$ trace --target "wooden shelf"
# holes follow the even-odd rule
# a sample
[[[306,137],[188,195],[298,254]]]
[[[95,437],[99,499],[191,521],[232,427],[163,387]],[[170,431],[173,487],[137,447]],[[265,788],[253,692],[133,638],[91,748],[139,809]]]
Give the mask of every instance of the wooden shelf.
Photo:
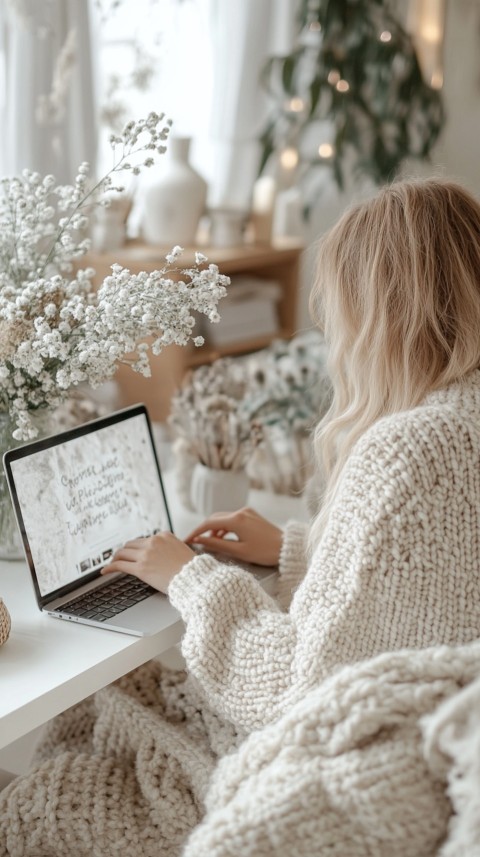
[[[275,265],[280,261],[297,260],[299,255],[304,248],[304,244],[295,239],[281,238],[271,243],[246,243],[229,247],[215,247],[201,243],[191,248],[185,248],[180,260],[181,267],[187,267],[195,262],[195,252],[202,252],[210,262],[217,264],[221,270],[228,273],[243,272],[248,267],[256,270],[271,265]],[[165,255],[171,251],[171,246],[154,246],[138,240],[130,240],[123,247],[108,253],[98,253],[92,252],[88,254],[88,263],[109,271],[111,264],[118,263],[135,271],[150,270],[160,267],[165,263]]]
[[[292,334],[288,331],[284,329],[280,329],[274,334],[268,335],[231,343],[223,346],[211,346],[207,343],[197,348],[189,349],[186,358],[186,362],[189,367],[193,367],[212,362],[220,357],[231,356],[246,354],[257,351],[266,347],[275,339],[286,339],[290,338]]]

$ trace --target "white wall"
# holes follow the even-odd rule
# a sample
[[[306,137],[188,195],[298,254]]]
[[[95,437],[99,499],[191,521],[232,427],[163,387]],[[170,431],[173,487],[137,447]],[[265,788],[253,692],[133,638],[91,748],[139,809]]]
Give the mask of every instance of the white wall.
[[[444,94],[447,122],[436,148],[434,163],[447,175],[457,179],[467,186],[472,192],[480,196],[480,0],[449,0],[447,7],[444,62]]]
[[[480,0],[447,0],[447,16],[444,49],[444,86],[443,91],[446,114],[446,124],[429,163],[410,162],[405,171],[410,174],[427,175],[445,175],[459,181],[480,197]],[[307,247],[303,265],[299,312],[299,329],[309,325],[308,308],[308,296],[313,275],[315,254],[314,241],[334,223],[349,203],[371,192],[370,188],[353,188],[341,195],[331,182],[321,197],[306,230]]]

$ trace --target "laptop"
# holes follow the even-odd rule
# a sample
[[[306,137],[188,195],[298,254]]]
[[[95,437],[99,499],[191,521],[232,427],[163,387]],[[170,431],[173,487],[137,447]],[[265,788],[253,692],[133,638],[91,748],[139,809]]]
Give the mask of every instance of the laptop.
[[[4,467],[39,608],[53,617],[140,636],[154,633],[165,627],[165,608],[177,615],[165,596],[130,575],[114,574],[102,577],[100,571],[117,549],[130,539],[152,535],[159,531],[173,531],[147,411],[144,405],[136,405],[61,433],[10,450],[4,454]]]

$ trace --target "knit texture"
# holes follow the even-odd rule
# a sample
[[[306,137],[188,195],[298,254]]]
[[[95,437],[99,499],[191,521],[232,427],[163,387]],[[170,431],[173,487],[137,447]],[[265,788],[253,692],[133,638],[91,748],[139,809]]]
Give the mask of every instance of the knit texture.
[[[429,395],[419,407],[380,420],[358,441],[345,466],[324,533],[307,571],[302,531],[297,527],[287,529],[280,567],[282,600],[296,587],[288,614],[247,573],[203,555],[196,557],[172,580],[169,597],[187,621],[182,649],[189,669],[196,676],[211,704],[221,716],[250,732],[280,717],[337,668],[405,647],[419,649],[438,644],[467,643],[480,635],[480,372],[475,371],[463,382]]]
[[[463,647],[445,647],[385,654],[363,664],[346,667],[310,693],[276,723],[250,735],[235,752],[236,738],[211,715],[181,673],[162,673],[157,664],[149,664],[56,719],[41,750],[46,759],[31,774],[16,781],[0,794],[0,854],[4,857],[108,857],[119,854],[137,857],[305,857],[464,857],[476,857],[480,852],[478,815],[480,723],[480,642]],[[212,734],[223,735],[220,750],[231,747],[214,770],[215,755],[207,749]]]
[[[57,717],[50,725],[37,757],[37,765],[29,774],[14,781],[0,793],[0,855],[12,857],[114,857],[162,857],[179,853],[182,842],[203,814],[205,791],[218,754],[223,755],[240,740],[230,726],[219,721],[199,695],[192,681],[181,672],[166,671],[153,661]]]
[[[276,723],[250,735],[237,752],[224,758],[216,768],[206,802],[207,814],[188,840],[182,857],[371,857],[434,857],[447,836],[451,805],[445,786],[450,775],[448,760],[439,767],[425,757],[422,733],[422,718],[445,700],[460,700],[464,686],[480,673],[480,642],[464,647],[438,647],[421,651],[404,651],[381,655],[363,664],[345,668],[311,692]],[[468,841],[471,850],[457,851],[452,838],[441,852],[442,857],[476,857],[480,852],[478,778],[468,784],[473,790],[470,821],[474,830]],[[476,725],[477,743],[480,735],[480,725]],[[476,774],[480,763],[476,757]]]
[[[203,555],[195,557],[172,581],[168,594],[187,624],[182,647],[190,676],[165,671],[150,664],[54,720],[35,769],[0,793],[0,857],[118,857],[177,857],[193,829],[184,857],[232,855],[341,855],[345,857],[429,857],[446,834],[451,809],[446,790],[448,773],[424,761],[419,721],[480,673],[478,643],[480,616],[480,372],[429,397],[417,408],[379,421],[359,440],[346,464],[324,533],[307,569],[304,527],[292,524],[286,530],[280,562],[279,601],[268,596],[251,574]],[[219,758],[220,763],[208,795],[205,820],[205,798]]]
[[[423,718],[422,725],[426,739],[426,756],[428,764],[434,775],[447,781],[447,792],[454,810],[450,818],[448,835],[445,843],[439,852],[438,857],[480,857],[480,677],[474,683],[442,704],[432,715]]]

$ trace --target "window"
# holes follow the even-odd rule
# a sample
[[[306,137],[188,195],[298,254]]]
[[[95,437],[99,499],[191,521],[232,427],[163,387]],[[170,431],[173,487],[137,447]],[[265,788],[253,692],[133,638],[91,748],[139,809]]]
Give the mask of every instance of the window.
[[[163,112],[174,121],[172,132],[181,136],[195,136],[197,140],[196,155],[201,157],[202,141],[208,132],[213,77],[209,23],[209,2],[204,0],[124,0],[120,3],[91,0],[94,37],[97,43],[97,76],[99,84],[99,173],[108,168],[110,152],[108,142],[109,132],[119,128],[130,118],[140,118],[152,110]]]

